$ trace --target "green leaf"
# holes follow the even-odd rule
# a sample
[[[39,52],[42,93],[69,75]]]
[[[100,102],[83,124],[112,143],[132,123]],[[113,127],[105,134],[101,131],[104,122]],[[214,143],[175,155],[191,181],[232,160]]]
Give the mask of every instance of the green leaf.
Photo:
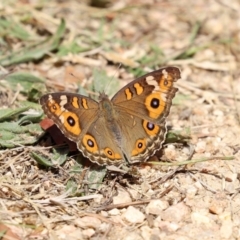
[[[65,163],[67,159],[67,154],[68,156],[69,151],[68,147],[61,147],[63,148],[53,149],[53,154],[51,158],[53,163],[53,164],[57,165],[61,165]]]
[[[141,68],[136,68],[132,69],[134,68],[129,68],[128,71],[133,74],[136,78],[142,76],[148,72],[145,71]]]
[[[45,157],[44,156],[40,154],[35,152],[31,152],[31,155],[34,160],[36,160],[39,165],[46,167],[52,167],[53,165],[53,164],[49,158]]]
[[[62,20],[60,25],[57,30],[56,34],[47,39],[32,46],[28,47],[25,48],[19,51],[14,52],[7,56],[1,59],[0,60],[0,65],[5,66],[34,60],[38,60],[42,58],[45,55],[52,51],[57,49],[61,40],[61,39],[64,35],[65,29],[65,22],[66,21]]]
[[[38,163],[39,164],[46,167],[50,167],[59,166],[65,163],[67,159],[68,149],[66,148],[63,148],[59,149],[53,149],[53,152],[48,154],[50,155],[48,156],[44,156],[44,154],[35,152],[32,152],[32,156]]]
[[[72,195],[74,195],[76,192],[78,188],[78,186],[76,182],[70,179],[70,181],[69,179],[66,185],[66,191]]]
[[[59,56],[64,56],[68,54],[69,53],[77,54],[78,53],[90,50],[90,48],[83,47],[79,46],[79,44],[74,41],[72,42],[68,45],[63,45],[59,47],[59,50],[57,54]]]
[[[146,55],[142,57],[139,61],[142,65],[148,65],[148,67],[153,67],[153,68],[158,65],[162,65],[165,61],[166,63],[166,57],[165,57],[163,52],[161,48],[154,44],[150,44],[150,51]]]
[[[38,100],[40,97],[45,91],[46,90],[45,85],[45,81],[31,74],[22,72],[20,72],[16,73],[10,74],[5,77],[6,81],[3,84],[12,89],[18,89],[20,85],[20,92],[28,95],[28,99],[34,101],[38,101]]]
[[[91,86],[92,90],[93,91],[97,93],[101,92],[99,93],[106,92],[110,97],[113,93],[114,95],[116,92],[119,88],[119,84],[118,80],[114,79],[113,77],[109,77],[104,70],[94,69],[93,72],[93,82]],[[96,98],[96,95],[95,95],[91,97],[95,98],[94,97]],[[97,97],[99,96],[98,94]]]
[[[174,143],[178,142],[180,143],[184,143],[188,142],[191,138],[191,133],[190,128],[187,128],[181,131],[170,131],[167,133],[167,137],[166,138],[165,143]]]
[[[82,87],[79,83],[78,88],[78,94],[85,95],[83,96],[88,96],[88,94],[86,88]]]
[[[93,164],[90,168],[88,172],[87,173],[86,179],[88,183],[89,188],[94,189],[100,189],[100,188],[102,185],[103,180],[106,174],[107,170],[105,166],[100,166],[96,164]]]
[[[22,108],[12,109],[0,109],[0,122],[4,121],[8,119],[11,119],[17,115],[18,115],[23,112],[27,111],[30,108],[28,107],[20,107]]]
[[[13,37],[17,38],[21,40],[28,40],[30,37],[29,33],[25,30],[23,25],[20,24],[13,21],[12,19],[0,18],[0,29],[1,35],[4,35],[9,37]]]
[[[0,123],[0,147],[4,147],[11,148],[20,146],[25,145],[29,145],[34,143],[38,140],[38,136],[42,133],[42,129],[38,123],[34,124],[29,124],[25,126],[20,126],[18,123],[14,122],[4,122]]]
[[[87,161],[88,170],[85,174],[85,179],[88,183],[89,188],[94,189],[100,189],[100,188],[102,185],[102,183],[107,171],[107,168],[104,166],[102,166],[92,163],[87,159],[81,154],[80,153],[77,157],[76,161],[77,163],[71,171],[73,173],[78,173],[83,171]],[[90,163],[90,167],[89,168],[89,163]]]
[[[36,114],[28,114],[20,118],[20,120],[18,122],[19,125],[23,125],[22,124],[31,122],[32,123],[39,123],[39,122],[43,116],[43,112],[36,112]]]
[[[82,172],[84,168],[83,165],[77,162],[76,163],[74,166],[73,165],[70,171],[70,173],[81,173]]]
[[[3,236],[4,238],[5,234],[6,236],[7,230],[3,230],[1,231],[0,232],[0,238],[1,240]]]
[[[21,101],[19,104],[20,106],[27,107],[30,109],[30,108],[35,109],[39,111],[40,109],[42,112],[42,109],[38,102],[36,103],[29,101]]]

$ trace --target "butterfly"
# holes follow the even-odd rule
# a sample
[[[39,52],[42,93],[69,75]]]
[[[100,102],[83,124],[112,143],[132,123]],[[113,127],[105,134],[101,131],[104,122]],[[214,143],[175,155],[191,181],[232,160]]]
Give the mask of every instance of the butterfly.
[[[40,98],[40,103],[46,115],[54,122],[67,138],[76,143],[77,147],[85,157],[89,158],[91,161],[100,165],[119,165],[123,163],[131,164],[138,162],[144,162],[158,150],[162,148],[167,132],[166,123],[166,119],[169,113],[173,98],[178,89],[173,85],[180,77],[180,70],[175,67],[166,67],[149,73],[134,80],[121,89],[110,99],[104,92],[100,93],[98,102],[89,97],[73,93],[59,92],[46,94]]]

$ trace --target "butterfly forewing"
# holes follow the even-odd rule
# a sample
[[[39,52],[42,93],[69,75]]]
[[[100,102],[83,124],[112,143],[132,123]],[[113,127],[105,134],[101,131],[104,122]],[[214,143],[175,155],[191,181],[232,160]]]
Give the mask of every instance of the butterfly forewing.
[[[169,112],[173,97],[174,97],[177,90],[173,85],[180,77],[180,72],[178,68],[174,67],[166,67],[147,74],[133,81],[128,84],[115,95],[112,99],[112,101],[117,107],[122,109],[133,116],[137,116],[144,119],[151,121],[155,123],[160,123],[164,121]]]
[[[53,93],[44,95],[40,99],[40,103],[45,113],[48,117],[54,121],[54,122],[64,134],[68,138],[73,141],[79,141],[80,136],[88,129],[91,124],[97,117],[98,103],[90,98],[77,94],[60,92],[58,93]]]

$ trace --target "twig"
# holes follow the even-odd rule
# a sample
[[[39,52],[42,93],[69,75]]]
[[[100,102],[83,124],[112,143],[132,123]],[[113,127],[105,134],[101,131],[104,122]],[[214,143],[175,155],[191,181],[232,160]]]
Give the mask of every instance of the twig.
[[[194,159],[185,161],[177,162],[170,162],[172,163],[166,162],[147,162],[147,163],[155,165],[170,166],[179,166],[183,165],[192,164],[200,162],[208,161],[213,160],[234,160],[234,157],[232,156],[227,157],[221,156],[211,156],[213,157],[208,157],[200,159]]]
[[[131,202],[119,204],[114,204],[106,206],[103,206],[96,209],[96,211],[109,210],[116,208],[124,208],[130,206],[140,205],[149,203],[150,201],[155,200],[160,198],[170,191],[173,187],[174,186],[170,186],[162,192],[158,198],[154,198],[140,201]]]

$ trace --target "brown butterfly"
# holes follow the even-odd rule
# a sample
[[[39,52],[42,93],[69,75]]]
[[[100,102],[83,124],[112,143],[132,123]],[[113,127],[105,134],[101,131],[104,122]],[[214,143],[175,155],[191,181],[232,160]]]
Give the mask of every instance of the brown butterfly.
[[[174,67],[165,67],[147,74],[132,81],[115,94],[111,101],[105,93],[101,93],[99,97],[99,102],[85,96],[77,94],[60,92],[47,94],[41,97],[40,102],[45,113],[54,122],[67,138],[75,142],[79,150],[92,161],[100,165],[118,165],[124,162],[131,163],[147,161],[146,160],[162,147],[167,132],[166,125],[166,119],[169,113],[173,98],[177,90],[173,83],[180,78],[180,72],[178,68]]]

